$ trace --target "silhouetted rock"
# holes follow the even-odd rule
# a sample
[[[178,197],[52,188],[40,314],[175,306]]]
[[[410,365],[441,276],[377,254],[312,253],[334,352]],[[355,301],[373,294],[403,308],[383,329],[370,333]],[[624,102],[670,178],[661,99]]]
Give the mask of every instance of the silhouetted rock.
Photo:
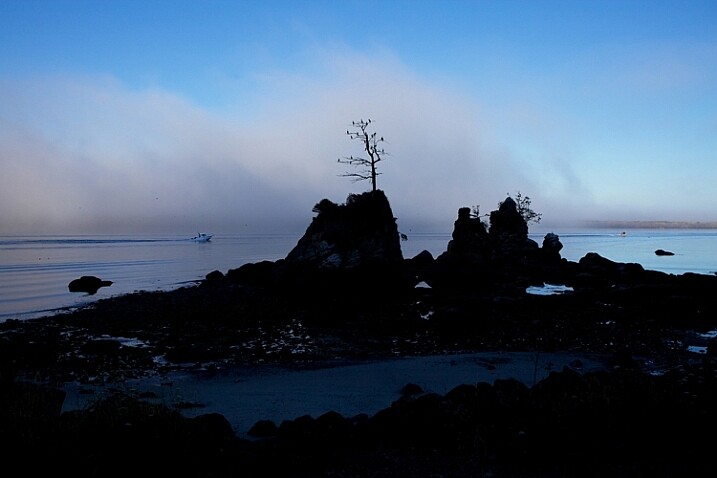
[[[447,253],[471,262],[483,262],[490,249],[488,232],[485,223],[478,217],[472,216],[468,207],[463,207],[458,210],[458,217],[454,224],[454,229],[452,233],[452,237],[447,246]]]
[[[709,456],[713,443],[698,431],[713,430],[717,423],[715,364],[705,361],[653,375],[628,366],[586,373],[565,367],[530,387],[514,378],[456,386],[446,393],[406,394],[372,416],[362,414],[350,419],[333,410],[314,418],[307,414],[277,425],[268,420],[259,420],[248,434],[256,440],[238,439],[226,418],[214,412],[189,419],[162,404],[152,404],[118,392],[95,402],[87,409],[60,413],[64,394],[52,388],[23,383],[1,384],[0,391],[0,417],[4,420],[0,435],[8,466],[23,466],[28,473],[72,473],[76,476],[122,476],[126,471],[115,466],[128,456],[141,460],[142,466],[153,473],[198,476],[518,476],[538,478],[548,476],[703,476],[707,465],[699,457]],[[182,460],[166,460],[178,454]]]
[[[95,294],[101,287],[111,286],[113,283],[112,281],[102,280],[100,278],[93,276],[82,276],[81,278],[71,281],[68,286],[70,292],[85,292],[91,295]]]
[[[511,197],[507,197],[500,205],[499,209],[490,213],[490,222],[489,235],[495,260],[499,260],[511,264],[516,264],[528,260],[532,260],[539,247],[536,242],[528,238],[528,224],[518,210],[517,204]]]
[[[324,269],[348,269],[369,264],[380,263],[397,265],[403,260],[398,229],[389,203],[383,191],[378,191],[349,196],[345,204],[339,206],[324,198],[315,206],[314,211],[318,213],[307,229],[304,235],[285,258],[290,265],[301,265]]]
[[[423,388],[418,385],[414,383],[408,383],[402,387],[401,390],[401,394],[404,396],[408,396],[420,394],[424,392]]]
[[[659,256],[673,256],[674,254],[673,252],[664,250],[662,249],[657,249],[656,251],[655,249],[655,254]]]
[[[250,436],[259,438],[272,436],[276,436],[278,432],[278,428],[272,420],[263,419],[258,421],[252,426],[248,432],[249,437]]]
[[[551,261],[556,261],[560,259],[560,252],[563,248],[563,244],[561,243],[557,234],[549,233],[544,236],[542,247],[543,256],[546,260]]]
[[[446,251],[442,253],[436,258],[432,268],[423,278],[430,286],[446,289],[473,287],[485,279],[488,273],[489,263],[491,252],[486,226],[479,217],[472,216],[469,207],[463,207],[458,210],[458,216],[454,224],[452,238],[447,245]]]
[[[305,233],[285,259],[286,269],[282,275],[293,287],[309,288],[331,294],[349,290],[353,294],[363,289],[371,289],[371,297],[393,292],[413,286],[412,277],[406,276],[398,229],[389,202],[382,190],[350,195],[345,204],[338,205],[326,199],[319,202],[313,209],[317,213]]]
[[[226,278],[233,283],[267,286],[280,286],[285,278],[286,268],[285,260],[281,259],[276,261],[270,261],[266,260],[253,263],[248,263],[244,264],[238,268],[229,270],[226,275]]]
[[[216,282],[220,282],[225,276],[222,272],[218,270],[214,270],[206,275],[205,278],[207,282],[211,283]]]
[[[561,261],[559,252],[562,247],[556,234],[546,236],[544,254],[536,242],[529,238],[527,223],[518,210],[514,200],[508,197],[497,210],[491,212],[489,228],[479,217],[471,215],[470,208],[464,207],[459,209],[451,240],[448,244],[446,251],[437,257],[432,271],[424,278],[432,287],[459,289],[479,287],[483,288],[495,285],[512,287],[511,282],[519,290],[528,284],[542,282],[541,267],[548,264],[554,267]]]

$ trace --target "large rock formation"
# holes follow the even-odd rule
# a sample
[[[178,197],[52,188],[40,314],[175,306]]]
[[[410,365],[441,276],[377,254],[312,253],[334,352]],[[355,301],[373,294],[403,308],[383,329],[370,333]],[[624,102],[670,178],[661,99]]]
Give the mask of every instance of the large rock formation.
[[[382,190],[349,195],[345,204],[339,205],[325,198],[315,205],[313,211],[317,213],[305,233],[284,259],[272,263],[267,261],[257,264],[246,264],[227,273],[229,279],[239,283],[280,285],[299,294],[310,295],[327,300],[348,295],[368,300],[409,289],[415,285],[415,278],[406,274],[404,260],[400,246],[400,235],[388,199]]]
[[[314,206],[314,212],[318,213],[294,248],[287,255],[286,260],[288,264],[323,269],[350,269],[372,264],[391,265],[396,266],[403,261],[398,230],[389,202],[382,190],[355,195],[349,195],[345,204],[339,206],[325,198]]]
[[[285,258],[286,276],[292,287],[300,291],[309,289],[327,296],[340,297],[348,296],[371,300],[377,299],[410,289],[415,283],[414,279],[405,273],[404,261],[400,245],[400,235],[388,200],[382,190],[355,195],[349,195],[345,204],[339,205],[324,199],[313,208],[317,213],[303,236]]]

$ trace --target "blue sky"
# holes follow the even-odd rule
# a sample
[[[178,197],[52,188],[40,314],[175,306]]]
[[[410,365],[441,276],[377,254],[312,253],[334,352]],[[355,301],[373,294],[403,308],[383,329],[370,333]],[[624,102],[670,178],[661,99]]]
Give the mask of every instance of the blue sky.
[[[353,183],[340,174],[352,171],[336,159],[361,153],[360,145],[345,134],[352,121],[371,117],[389,155],[379,166],[378,187],[387,193],[401,231],[450,232],[460,206],[477,206],[486,214],[509,194],[523,193],[543,216],[541,228],[564,230],[585,219],[717,221],[717,1],[450,1],[161,1],[80,1],[0,0],[0,233],[196,232],[302,232],[313,217],[312,206],[325,197],[341,204],[349,194],[369,190],[368,182]]]

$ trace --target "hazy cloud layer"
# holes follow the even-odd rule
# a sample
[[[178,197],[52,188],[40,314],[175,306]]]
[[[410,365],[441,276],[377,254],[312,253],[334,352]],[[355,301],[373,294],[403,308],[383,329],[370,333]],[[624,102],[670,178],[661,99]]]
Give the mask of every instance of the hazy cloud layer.
[[[209,110],[174,92],[161,89],[131,89],[112,77],[67,75],[0,79],[0,197],[1,233],[193,232],[200,230],[219,232],[291,232],[304,230],[313,215],[312,206],[324,197],[342,203],[348,194],[368,190],[368,182],[353,183],[339,176],[349,167],[336,162],[339,157],[361,154],[360,143],[350,141],[345,132],[352,120],[372,118],[389,154],[380,165],[379,187],[387,193],[401,230],[450,231],[459,207],[477,205],[488,214],[509,193],[521,192],[531,197],[545,224],[584,219],[671,219],[684,213],[650,198],[633,205],[634,197],[626,193],[624,204],[614,198],[603,202],[592,188],[591,174],[608,174],[580,166],[586,153],[573,135],[584,134],[571,113],[531,96],[499,108],[449,82],[423,78],[389,54],[370,57],[343,51],[318,54],[316,75],[275,72],[262,79],[261,93],[250,99],[237,98],[220,109]],[[695,218],[706,219],[709,208],[694,207]],[[679,75],[664,82],[683,81]],[[658,193],[647,187],[643,195]]]

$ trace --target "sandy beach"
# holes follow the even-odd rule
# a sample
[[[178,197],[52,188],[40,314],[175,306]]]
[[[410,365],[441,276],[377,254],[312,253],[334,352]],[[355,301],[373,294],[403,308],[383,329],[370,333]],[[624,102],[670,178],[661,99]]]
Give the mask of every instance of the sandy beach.
[[[246,438],[249,430],[258,420],[271,420],[276,424],[305,415],[316,417],[333,410],[348,418],[363,413],[370,415],[388,407],[401,396],[403,387],[408,384],[418,385],[426,393],[444,394],[459,385],[507,379],[516,379],[530,387],[553,372],[568,367],[581,372],[588,372],[606,369],[607,356],[564,353],[492,352],[488,353],[459,353],[364,362],[330,363],[306,367],[293,367],[289,365],[269,365],[262,367],[235,367],[226,370],[202,369],[192,372],[181,372],[144,379],[96,386],[69,384],[64,388],[68,392],[63,411],[85,408],[99,397],[119,390],[179,409],[187,418],[214,412],[224,415],[231,424],[238,436]]]

